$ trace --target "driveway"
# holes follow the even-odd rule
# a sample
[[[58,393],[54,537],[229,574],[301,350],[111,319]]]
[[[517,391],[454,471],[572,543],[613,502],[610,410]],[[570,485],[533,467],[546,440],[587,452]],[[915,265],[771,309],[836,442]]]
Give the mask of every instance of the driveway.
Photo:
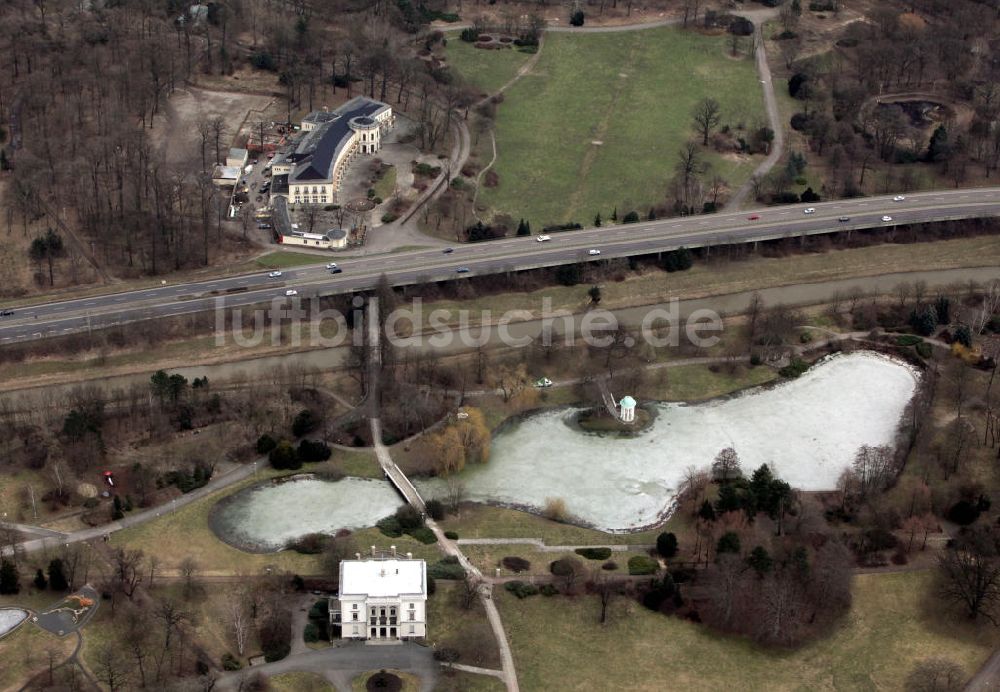
[[[259,672],[271,676],[298,671],[320,674],[342,691],[350,692],[352,679],[367,671],[386,669],[394,669],[413,674],[420,678],[422,692],[431,692],[435,687],[439,673],[439,664],[433,660],[432,649],[411,643],[404,643],[400,645],[367,645],[360,643],[350,642],[337,647],[292,655],[280,661],[256,666],[221,676],[218,680],[216,690],[238,690],[242,679],[249,678]]]

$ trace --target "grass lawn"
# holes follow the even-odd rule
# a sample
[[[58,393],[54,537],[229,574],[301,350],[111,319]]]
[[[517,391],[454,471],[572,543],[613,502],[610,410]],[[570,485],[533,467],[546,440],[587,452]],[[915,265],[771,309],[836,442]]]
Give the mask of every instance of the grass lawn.
[[[607,219],[616,205],[620,217],[633,208],[644,214],[652,204],[663,201],[666,182],[672,176],[679,146],[694,135],[690,114],[698,101],[710,95],[722,104],[722,125],[749,130],[764,122],[763,104],[752,60],[746,56],[735,61],[728,56],[725,37],[709,37],[668,27],[620,34],[553,34],[547,35],[540,60],[533,70],[511,87],[498,111],[496,127],[499,187],[482,189],[479,199],[501,212],[529,220],[535,229],[557,221],[577,221],[589,225],[598,211]],[[705,149],[705,159],[734,187],[752,172],[752,159],[725,158]]]
[[[738,367],[734,373],[730,374],[722,367],[717,373],[702,365],[686,365],[667,369],[667,381],[663,393],[663,399],[673,401],[694,401],[708,399],[728,394],[749,387],[767,383],[778,378],[777,373],[771,368],[762,366],[754,367]]]
[[[29,622],[25,623],[16,631],[0,640],[0,690],[19,690],[32,676],[47,670],[50,650],[56,665],[67,659],[76,645],[77,639],[74,635],[60,638]]]
[[[273,692],[333,692],[336,688],[319,674],[306,672],[290,672],[268,677],[269,689]]]
[[[900,689],[914,664],[924,658],[938,656],[953,659],[971,676],[996,645],[1000,635],[989,625],[974,626],[955,615],[932,611],[931,573],[912,572],[855,577],[853,607],[838,627],[826,637],[794,651],[764,649],[743,638],[720,636],[699,625],[653,613],[634,602],[619,600],[613,603],[610,625],[598,626],[599,601],[590,596],[573,599],[532,597],[521,601],[506,592],[497,592],[496,598],[510,639],[521,686],[525,689],[593,690],[593,680],[615,680],[617,689],[766,690],[855,690]]]
[[[395,166],[388,166],[382,176],[376,182],[373,186],[375,192],[375,196],[384,200],[387,200],[394,195],[397,177],[397,170]]]
[[[429,597],[426,604],[427,612],[427,632],[426,641],[438,648],[450,648],[459,652],[459,663],[494,669],[501,668],[500,653],[481,602],[477,599],[469,610],[462,609],[459,600],[459,584],[443,580],[436,580],[436,593]]]
[[[258,266],[270,269],[278,269],[294,267],[313,264],[320,264],[324,262],[324,257],[313,254],[295,252],[282,250],[269,253],[258,258],[253,262]]]
[[[503,692],[506,688],[503,682],[497,678],[490,676],[473,674],[461,671],[451,671],[443,670],[439,676],[436,692]]]
[[[468,83],[480,89],[483,95],[493,93],[513,78],[519,69],[531,56],[532,52],[525,52],[514,47],[502,50],[488,50],[475,48],[472,43],[463,42],[459,37],[459,32],[449,32],[447,36],[448,42],[446,56],[449,66]]]
[[[439,523],[443,530],[457,531],[460,538],[540,538],[548,545],[591,545],[625,543],[653,543],[658,531],[623,534],[611,534],[596,530],[552,521],[527,512],[494,506],[467,503],[462,505],[459,516],[451,516]],[[521,554],[513,551],[523,551],[531,550],[530,546],[513,545],[502,549],[504,555]],[[471,550],[476,546],[463,546],[463,552],[467,548]]]

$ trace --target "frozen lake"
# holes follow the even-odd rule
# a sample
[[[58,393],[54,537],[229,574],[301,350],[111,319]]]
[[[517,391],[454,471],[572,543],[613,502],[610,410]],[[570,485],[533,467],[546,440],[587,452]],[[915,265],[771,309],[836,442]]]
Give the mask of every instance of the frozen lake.
[[[297,479],[275,484],[269,483],[247,488],[219,502],[210,513],[210,524],[214,532],[224,541],[242,549],[258,552],[282,550],[289,541],[310,533],[324,533],[332,535],[341,528],[352,529],[372,526],[379,520],[393,513],[402,502],[394,489],[386,481],[349,477],[334,482],[304,475]]]
[[[15,628],[24,620],[29,616],[28,612],[21,609],[13,608],[2,608],[0,611],[0,639]]]
[[[657,403],[655,420],[649,428],[635,437],[623,438],[583,432],[569,424],[580,409],[568,408],[539,413],[509,427],[494,439],[489,464],[471,467],[461,474],[469,500],[542,508],[549,497],[562,497],[571,515],[605,530],[624,530],[650,525],[669,507],[687,467],[708,468],[721,448],[735,447],[746,475],[765,462],[793,487],[805,490],[833,489],[841,472],[849,466],[860,445],[892,444],[902,412],[915,391],[918,375],[911,367],[872,352],[833,356],[812,368],[800,378],[774,386],[750,390],[734,397],[700,404]],[[428,480],[417,486],[430,497],[445,494],[440,480]]]

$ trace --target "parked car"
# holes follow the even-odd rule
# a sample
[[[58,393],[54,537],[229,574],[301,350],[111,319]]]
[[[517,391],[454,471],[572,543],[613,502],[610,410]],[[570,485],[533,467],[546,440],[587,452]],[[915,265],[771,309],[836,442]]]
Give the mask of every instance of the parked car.
[[[598,249],[591,249],[588,251],[588,255],[594,256],[602,254],[600,253],[602,252]]]
[[[893,220],[891,216],[887,215],[884,215],[881,220],[884,222],[890,222]]]
[[[279,278],[283,276],[283,272],[279,271],[273,271],[268,273],[268,277],[271,278]]]
[[[543,242],[550,241],[551,237],[548,235],[540,235],[536,238],[538,242]]]
[[[905,196],[900,195],[896,195],[893,199],[894,202],[898,202],[905,201]]]
[[[289,297],[296,296],[298,295],[298,291],[294,289],[289,289],[285,291],[285,296]]]
[[[850,221],[850,217],[848,216],[840,216],[838,219],[839,222],[848,222]]]
[[[808,208],[804,209],[804,213],[807,214],[814,214],[816,210],[812,206]]]

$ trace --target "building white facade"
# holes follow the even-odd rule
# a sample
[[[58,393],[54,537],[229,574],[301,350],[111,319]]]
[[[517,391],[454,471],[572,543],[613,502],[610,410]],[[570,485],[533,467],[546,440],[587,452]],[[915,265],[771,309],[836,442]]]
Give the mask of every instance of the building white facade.
[[[627,423],[634,422],[635,418],[636,400],[630,396],[626,395],[619,403],[620,409],[620,420]]]
[[[341,639],[394,640],[425,637],[426,633],[426,609],[427,589],[426,562],[407,555],[406,559],[397,557],[347,560],[340,562],[339,581],[339,596],[330,600],[330,613],[331,625],[341,625]]]
[[[358,156],[375,154],[381,147],[382,137],[394,126],[394,116],[390,105],[364,97],[355,97],[333,111],[316,111],[306,116],[301,123],[301,130],[304,134],[294,149],[275,157],[271,164],[273,181],[281,180],[271,194],[286,194],[289,202],[295,204],[331,204],[337,202],[337,194],[342,184],[346,168]]]
[[[323,233],[308,233],[295,230],[279,236],[281,244],[304,246],[320,249],[343,249],[347,247],[347,232],[341,229],[332,229]]]

